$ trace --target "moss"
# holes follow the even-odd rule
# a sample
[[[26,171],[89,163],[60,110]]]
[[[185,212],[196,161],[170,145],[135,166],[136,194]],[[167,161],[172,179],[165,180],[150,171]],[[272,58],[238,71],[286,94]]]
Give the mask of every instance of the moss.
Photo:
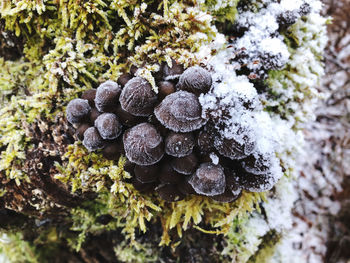
[[[275,252],[275,247],[278,243],[280,240],[281,236],[282,235],[273,230],[272,230],[265,234],[262,238],[262,242],[258,249],[258,251],[254,256],[250,258],[248,262],[251,263],[265,263],[272,262],[270,261]]]

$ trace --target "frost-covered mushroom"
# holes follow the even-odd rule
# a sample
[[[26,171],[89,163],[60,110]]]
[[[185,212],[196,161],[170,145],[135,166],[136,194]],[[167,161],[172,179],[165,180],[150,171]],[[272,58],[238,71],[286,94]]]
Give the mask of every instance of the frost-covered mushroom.
[[[130,161],[135,163],[139,165],[151,165],[156,163],[160,161],[164,154],[163,138],[162,138],[154,126],[148,123],[142,123],[133,127],[125,132],[123,136],[123,139],[126,156]]]
[[[196,193],[208,196],[214,196],[219,195],[224,193],[226,185],[225,178],[224,169],[219,165],[215,165],[211,163],[202,163],[196,171],[191,177],[189,181]]]
[[[199,149],[201,153],[208,153],[213,151],[214,149],[214,143],[213,136],[208,133],[209,132],[204,131],[200,131],[197,138],[197,144]]]
[[[253,154],[242,160],[242,166],[247,172],[258,175],[261,174],[265,174],[270,171],[269,170],[271,166],[272,159],[277,158],[272,154]]]
[[[66,111],[67,120],[72,124],[76,124],[84,121],[84,120],[87,116],[91,110],[91,108],[87,100],[77,98],[70,101],[67,106]]]
[[[152,88],[150,84],[146,79],[139,77],[134,77],[126,84],[122,91],[119,99],[122,109],[133,115],[138,116],[149,116],[153,111],[155,105],[157,101],[157,95]]]
[[[237,140],[234,138],[229,138],[231,139],[217,137],[216,136],[214,145],[220,154],[231,159],[241,159],[246,157],[250,154],[251,154],[254,149],[256,144],[255,140],[251,137],[247,135],[247,136],[242,137],[242,141],[241,142]]]
[[[251,192],[263,192],[269,190],[271,190],[275,183],[277,182],[278,178],[277,178],[271,173],[269,173],[257,175],[250,173],[246,172],[242,172],[239,176],[240,176],[240,184],[242,187],[244,189]]]
[[[201,67],[197,66],[193,66],[185,70],[181,76],[180,77],[178,85],[179,89],[188,91],[194,93],[198,95],[202,93],[207,93],[209,90],[212,84],[212,78],[210,73],[206,70]]]
[[[93,151],[98,149],[102,149],[105,145],[105,143],[95,127],[89,127],[84,133],[83,145],[90,151]]]
[[[136,177],[140,182],[145,183],[155,182],[157,180],[158,176],[159,165],[157,164],[154,165],[144,166],[139,165],[135,165],[134,169],[134,173]]]
[[[97,109],[101,112],[109,111],[115,107],[118,103],[118,99],[120,95],[121,91],[121,87],[116,82],[109,80],[100,85],[97,89],[95,99],[95,104]]]
[[[183,157],[188,155],[192,153],[193,148],[195,144],[193,135],[190,133],[178,133],[170,132],[166,138],[165,141],[165,152],[169,155],[176,157]]]
[[[169,95],[156,107],[154,111],[155,115],[162,125],[171,130],[177,132],[190,132],[198,129],[202,127],[206,122],[201,118],[201,106],[196,95],[185,91],[179,91]]]
[[[166,185],[162,185],[156,188],[156,190],[161,198],[166,201],[169,202],[179,201],[183,199],[185,196],[179,191],[175,185],[171,184],[164,184]]]
[[[95,121],[95,126],[103,139],[110,140],[117,138],[121,133],[122,131],[122,126],[118,118],[115,114],[111,113],[104,113],[100,115],[99,115]]]
[[[192,174],[196,169],[198,165],[198,160],[195,154],[191,154],[183,157],[177,158],[172,159],[170,163],[174,170],[179,173],[181,174],[188,175]]]
[[[83,99],[88,100],[89,104],[91,107],[95,107],[94,98],[95,100],[96,93],[96,89],[91,89],[84,91],[81,97]]]

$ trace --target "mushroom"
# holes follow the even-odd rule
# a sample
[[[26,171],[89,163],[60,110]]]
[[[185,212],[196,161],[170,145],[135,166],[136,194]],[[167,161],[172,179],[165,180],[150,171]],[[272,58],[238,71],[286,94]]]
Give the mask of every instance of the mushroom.
[[[214,196],[219,195],[224,193],[226,187],[225,176],[223,168],[219,165],[215,165],[211,163],[202,163],[193,175],[190,177],[189,182],[192,186],[196,193],[208,196]]]
[[[102,138],[95,127],[89,127],[84,133],[83,145],[90,151],[93,151],[98,149],[102,149],[105,145],[105,144]]]
[[[157,180],[158,176],[159,165],[155,164],[156,165],[143,166],[139,165],[135,165],[134,169],[134,173],[139,182],[146,183],[154,182]]]
[[[161,183],[172,183],[172,184],[180,182],[183,178],[184,176],[179,173],[175,171],[168,161],[169,160],[167,160],[163,162],[159,175],[159,179]]]
[[[126,74],[123,74],[118,78],[117,83],[122,87],[124,87],[128,81],[132,79],[132,75],[128,73],[124,73]]]
[[[179,91],[169,95],[156,107],[154,111],[155,115],[162,125],[171,130],[177,132],[190,132],[198,129],[202,127],[206,122],[201,118],[201,106],[198,99],[194,94],[184,91]]]
[[[157,101],[157,95],[152,88],[150,84],[146,79],[139,77],[134,77],[126,84],[122,91],[119,99],[122,109],[133,115],[138,116],[149,116],[153,111],[155,105]]]
[[[215,140],[214,145],[220,154],[233,160],[236,159],[242,159],[248,156],[254,150],[256,143],[254,139],[247,135],[246,134],[243,138],[243,143],[233,138],[227,139],[229,138],[224,138],[216,137]]]
[[[70,101],[67,106],[66,111],[67,120],[72,124],[75,124],[80,123],[84,121],[91,110],[91,108],[88,102],[88,100],[77,98]]]
[[[100,115],[99,115],[95,121],[95,126],[99,132],[99,133],[103,139],[110,140],[117,138],[121,133],[122,131],[122,126],[119,120],[115,114],[111,113],[104,113]]]
[[[198,164],[198,160],[196,156],[197,155],[191,154],[184,157],[176,158],[172,159],[170,163],[173,169],[177,172],[181,174],[188,175],[192,174],[195,171]]]
[[[96,107],[100,112],[111,111],[118,103],[118,99],[120,95],[121,91],[121,89],[118,83],[109,80],[103,83],[98,87],[96,92],[95,103]]]
[[[118,138],[118,140],[113,142],[108,143],[102,151],[103,156],[107,159],[112,160],[119,160],[120,157],[123,152],[124,154],[124,149],[122,139]]]
[[[156,188],[156,190],[161,198],[166,201],[169,202],[179,201],[183,199],[186,196],[179,191],[175,185],[169,184],[164,184],[166,185],[162,185]]]
[[[133,127],[125,132],[123,136],[123,139],[126,156],[130,161],[135,163],[139,165],[151,165],[156,163],[160,161],[164,154],[163,140],[162,138],[154,126],[148,123],[142,123]]]
[[[198,95],[202,93],[207,93],[209,90],[212,84],[212,78],[210,73],[206,70],[201,67],[197,66],[193,66],[185,70],[182,75],[181,75],[178,83],[178,87],[179,89],[188,91]]]
[[[96,89],[91,89],[84,91],[81,97],[83,99],[88,100],[89,104],[91,107],[95,107],[94,98],[95,100],[96,93]]]
[[[79,140],[83,140],[85,131],[90,127],[90,125],[86,123],[83,123],[79,125],[77,129],[75,135],[76,133],[76,135]]]
[[[182,133],[178,133],[170,132],[166,138],[165,141],[165,152],[169,155],[176,157],[183,157],[188,155],[191,154],[195,144],[193,135],[190,133],[185,133],[187,134]]]
[[[158,83],[158,90],[159,88],[158,96],[159,100],[163,100],[166,96],[171,94],[175,92],[175,86],[172,82],[168,81],[162,81]]]

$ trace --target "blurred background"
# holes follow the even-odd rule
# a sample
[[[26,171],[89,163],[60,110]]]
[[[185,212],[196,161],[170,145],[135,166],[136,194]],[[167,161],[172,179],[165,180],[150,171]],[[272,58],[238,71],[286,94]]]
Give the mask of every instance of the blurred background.
[[[293,212],[295,229],[292,238],[294,234],[293,248],[303,254],[307,262],[328,262],[333,263],[350,262],[350,0],[324,0],[324,15],[333,17],[332,22],[328,27],[329,42],[324,56],[325,62],[325,75],[319,88],[326,96],[320,102],[316,112],[317,117],[315,121],[307,124],[305,128],[305,134],[308,144],[306,151],[308,157],[305,161],[304,168],[296,184],[300,195]]]

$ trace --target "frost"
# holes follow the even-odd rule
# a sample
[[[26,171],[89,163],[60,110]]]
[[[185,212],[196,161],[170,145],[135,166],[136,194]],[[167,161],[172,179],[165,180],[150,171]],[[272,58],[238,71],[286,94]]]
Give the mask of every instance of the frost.
[[[122,127],[116,115],[111,113],[104,113],[100,115],[99,115],[95,121],[95,126],[103,139],[107,139],[111,140],[116,138],[120,135],[122,131]]]
[[[89,113],[91,109],[90,104],[89,106],[88,100],[81,99],[77,98],[70,101],[67,106],[66,111],[67,120],[71,123],[73,124],[78,123],[84,120],[84,119]]]
[[[110,80],[103,83],[97,88],[95,100],[95,104],[97,109],[101,112],[103,112],[110,109],[111,107],[115,107],[118,103],[118,99],[121,92],[121,88],[120,87],[116,82]]]
[[[94,151],[103,148],[105,143],[104,142],[102,138],[99,134],[97,129],[94,127],[89,127],[84,133],[83,145],[90,151]]]
[[[197,97],[193,94],[185,91],[179,91],[169,95],[156,107],[154,111],[155,115],[160,122],[167,128],[173,131],[178,132],[190,132],[198,129],[203,126],[205,122],[201,117],[201,107]]]
[[[139,77],[135,77],[127,82],[121,93],[120,98],[119,98],[122,109],[128,112],[133,115],[138,116],[149,116],[153,111],[153,109],[157,101],[157,94],[153,91],[152,87],[146,79]]]
[[[185,134],[171,132],[166,138],[165,141],[165,152],[169,155],[176,157],[182,157],[190,154],[192,151],[195,144],[193,135],[189,133]]]
[[[193,66],[185,70],[183,74],[180,77],[178,85],[179,89],[184,90],[195,93],[195,94],[199,95],[199,94],[208,92],[212,84],[212,78],[210,73],[206,70],[201,67],[197,66]]]
[[[151,165],[156,163],[160,161],[164,154],[163,145],[163,140],[158,132],[155,127],[148,123],[142,123],[126,131],[123,136],[123,141],[126,155],[129,160],[139,165]]]
[[[189,182],[192,186],[196,193],[211,196],[219,195],[224,193],[226,185],[225,181],[225,177],[223,168],[219,165],[214,165],[210,163],[202,163],[199,167],[189,180]]]

